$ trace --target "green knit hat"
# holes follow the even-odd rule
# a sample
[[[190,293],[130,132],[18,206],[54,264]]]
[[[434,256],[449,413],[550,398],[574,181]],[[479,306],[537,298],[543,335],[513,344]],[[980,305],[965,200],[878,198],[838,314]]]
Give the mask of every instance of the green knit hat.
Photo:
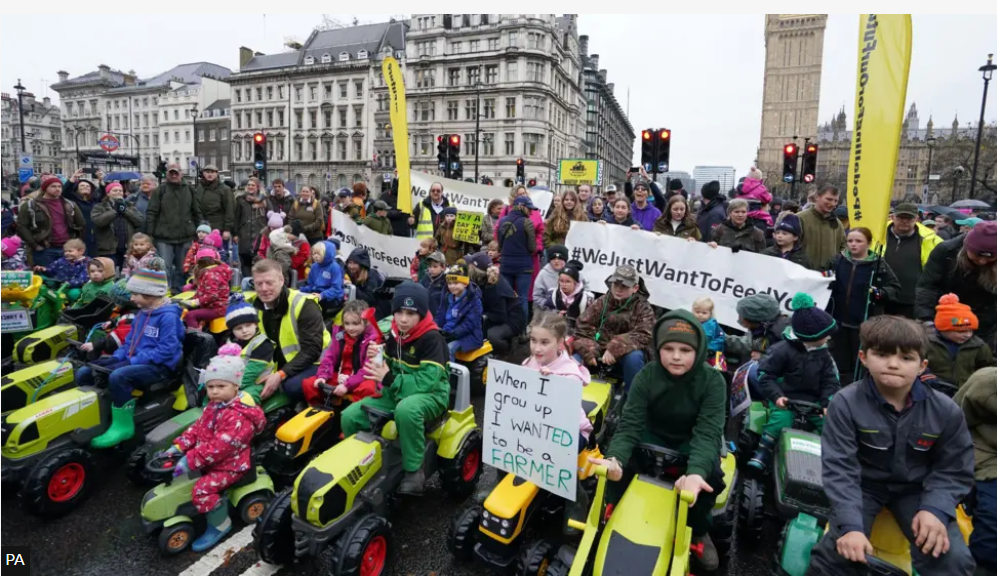
[[[830,314],[816,307],[814,302],[808,293],[798,292],[792,299],[790,306],[793,311],[791,322],[793,333],[799,341],[810,342],[819,340],[834,333],[836,329],[836,322]]]
[[[700,332],[687,321],[681,318],[669,318],[658,323],[655,333],[656,346],[660,348],[665,344],[671,342],[677,342],[686,344],[692,347],[698,351],[701,345]]]

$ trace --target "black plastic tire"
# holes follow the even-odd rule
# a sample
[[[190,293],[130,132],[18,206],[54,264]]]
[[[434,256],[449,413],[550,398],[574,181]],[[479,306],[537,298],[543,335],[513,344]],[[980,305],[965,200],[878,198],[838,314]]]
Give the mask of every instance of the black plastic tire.
[[[443,488],[452,497],[463,498],[473,494],[482,473],[482,453],[483,445],[481,436],[479,431],[475,430],[470,433],[455,458],[451,460],[440,457],[439,474]]]
[[[545,576],[548,572],[549,567],[554,558],[555,550],[549,541],[542,539],[532,543],[528,543],[524,546],[517,559],[517,563],[516,572],[517,576]]]
[[[255,524],[264,514],[267,506],[273,495],[269,491],[261,490],[243,497],[239,502],[238,507],[238,512],[240,517],[245,524],[250,525]]]
[[[157,540],[158,547],[161,553],[165,556],[173,556],[179,554],[188,549],[196,536],[193,524],[185,522],[162,529]]]
[[[546,571],[546,576],[567,576],[571,568],[560,559],[556,557],[549,565]]]
[[[277,565],[288,564],[295,560],[294,534],[292,527],[292,519],[293,513],[291,507],[292,489],[287,489],[277,494],[266,508],[254,527],[253,532],[254,547],[261,560],[268,563]]]
[[[728,498],[728,505],[724,513],[721,515],[713,517],[713,526],[711,532],[712,539],[719,552],[723,555],[729,550],[733,540],[735,530],[735,526],[738,522],[738,507],[740,492],[740,477],[737,471],[735,471],[733,482],[734,485],[730,487]]]
[[[758,435],[743,427],[738,435],[736,458],[739,467],[745,467],[756,449],[759,441]]]
[[[479,503],[460,510],[451,523],[448,531],[447,540],[448,549],[457,561],[467,562],[472,559],[474,547],[478,540],[479,528],[483,508]]]
[[[170,474],[164,474],[160,479],[146,469],[146,465],[151,455],[149,445],[143,445],[131,453],[126,462],[126,476],[130,482],[136,486],[144,488],[152,487],[169,480]]]
[[[61,516],[76,508],[88,496],[93,484],[93,463],[91,454],[83,448],[71,448],[55,452],[43,460],[32,470],[24,484],[22,492],[23,498],[29,510],[34,514],[49,518]],[[65,493],[62,498],[54,499],[50,496],[50,483],[56,480],[55,475],[65,470],[72,470],[83,473],[75,489]]]
[[[739,506],[739,532],[744,540],[756,543],[761,535],[764,521],[764,486],[761,480],[754,478],[747,478],[742,481],[742,491]]]
[[[337,569],[333,572],[339,576],[358,576],[362,573],[366,576],[380,576],[387,573],[386,569],[389,563],[392,546],[392,539],[389,521],[375,514],[369,514],[360,518],[336,540],[332,554],[333,564]],[[370,566],[371,556],[380,556],[382,561],[379,568]],[[364,569],[365,561],[369,565]],[[377,551],[372,549],[377,547]]]

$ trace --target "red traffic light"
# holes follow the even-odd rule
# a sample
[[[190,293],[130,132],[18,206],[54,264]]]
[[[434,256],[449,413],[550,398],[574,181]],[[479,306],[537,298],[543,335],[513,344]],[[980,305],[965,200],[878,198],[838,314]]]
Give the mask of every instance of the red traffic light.
[[[645,140],[650,140],[652,135],[650,130],[645,130],[643,131],[642,132],[642,139]]]
[[[797,150],[796,146],[793,144],[787,144],[784,149],[786,154],[795,154]]]
[[[817,146],[812,144],[808,146],[807,151],[807,152],[811,153],[815,153],[817,150]]]
[[[518,166],[522,166],[524,161],[520,158],[521,159],[517,159],[517,162],[516,160]]]
[[[451,135],[450,138],[450,142],[454,145],[459,145],[461,140],[460,136],[458,135]]]
[[[670,137],[670,130],[664,130],[664,129],[660,131],[660,139],[663,140],[668,140]]]
[[[259,144],[264,142],[265,138],[264,134],[260,133],[256,133],[253,138],[255,143]]]

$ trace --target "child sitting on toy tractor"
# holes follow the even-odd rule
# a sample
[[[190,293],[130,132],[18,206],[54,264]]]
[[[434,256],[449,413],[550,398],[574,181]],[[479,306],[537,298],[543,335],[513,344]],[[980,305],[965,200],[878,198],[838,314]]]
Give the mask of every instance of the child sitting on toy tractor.
[[[705,333],[699,321],[687,310],[675,310],[664,315],[654,324],[654,339],[658,361],[649,363],[638,375],[628,396],[620,423],[605,454],[607,458],[590,460],[593,464],[606,466],[609,479],[618,482],[623,479],[625,467],[628,478],[623,486],[627,485],[635,470],[628,466],[635,448],[644,441],[677,450],[689,457],[684,474],[674,482],[677,489],[690,491],[697,497],[689,511],[688,523],[693,533],[693,543],[702,544],[701,565],[708,572],[719,567],[719,556],[709,534],[714,503],[725,487],[719,459],[725,419],[726,383],[723,375],[705,362],[708,351]]]
[[[840,390],[830,402],[822,436],[823,485],[832,509],[827,533],[812,550],[809,574],[832,576],[860,573],[853,563],[865,563],[873,548],[869,540],[875,518],[884,507],[890,508],[911,546],[912,563],[919,574],[972,575],[975,564],[954,517],[956,508],[969,492],[973,482],[973,444],[962,411],[950,398],[927,387],[917,376],[927,367],[925,356],[929,343],[923,328],[913,321],[895,316],[877,316],[861,324],[859,358],[870,375]]]
[[[727,335],[725,346],[725,355],[729,365],[746,365],[750,360],[760,360],[770,347],[783,339],[783,335],[790,322],[789,318],[781,313],[778,301],[770,294],[760,293],[740,299],[737,304],[738,322],[748,332],[742,336]],[[753,394],[757,391],[752,389]]]
[[[185,331],[178,307],[166,298],[168,288],[166,272],[156,270],[139,270],[127,281],[127,288],[132,294],[131,299],[139,309],[130,332],[122,345],[110,356],[98,359],[95,364],[111,371],[108,378],[112,400],[112,423],[106,432],[90,441],[93,448],[110,448],[132,438],[135,434],[134,415],[136,401],[132,396],[134,389],[147,390],[157,383],[174,379],[182,359]],[[82,367],[76,375],[79,386],[94,386],[94,372],[88,367]]]
[[[343,326],[333,326],[330,345],[324,352],[315,378],[305,380],[303,384],[304,399],[310,404],[321,404],[326,394],[323,389],[327,383],[332,395],[341,398],[349,393],[354,401],[378,394],[381,387],[376,382],[366,377],[363,368],[372,345],[382,343],[383,337],[374,318],[375,309],[370,307],[363,300],[354,300],[347,303],[343,309]]]
[[[240,384],[241,390],[249,394],[257,405],[262,405],[262,395],[264,383],[273,371],[275,344],[266,334],[259,331],[259,319],[256,309],[240,298],[229,305],[225,316],[227,328],[231,331],[231,343],[241,348],[240,354],[246,365]]]
[[[231,531],[232,524],[228,512],[228,500],[223,495],[227,488],[239,481],[253,465],[250,461],[251,442],[254,435],[263,431],[266,421],[262,409],[239,392],[246,366],[238,355],[219,355],[212,359],[202,374],[209,402],[196,422],[174,441],[166,454],[184,454],[174,467],[174,476],[180,476],[192,470],[202,473],[192,489],[192,501],[198,512],[207,516],[208,527],[205,533],[193,543],[192,548],[197,553],[212,547]]]
[[[420,495],[424,489],[423,456],[426,442],[424,424],[441,416],[447,409],[449,394],[448,348],[446,342],[428,309],[429,292],[421,285],[406,281],[396,288],[391,304],[393,319],[391,330],[384,348],[383,363],[378,361],[378,350],[369,347],[364,372],[366,377],[382,384],[381,396],[366,398],[349,406],[342,414],[342,427],[344,436],[350,436],[362,429],[369,430],[369,418],[363,410],[364,405],[387,411],[393,411],[400,439],[405,476],[399,487],[400,494]]]
[[[792,426],[795,414],[787,405],[788,400],[801,400],[819,404],[825,408],[839,387],[837,370],[826,345],[829,338],[836,328],[835,320],[826,312],[816,307],[811,297],[805,293],[797,293],[790,304],[793,309],[791,330],[787,332],[786,339],[775,344],[759,362],[759,386],[768,403],[769,416],[761,437],[758,448],[748,465],[758,471],[763,471],[768,468],[777,442],[783,429]],[[823,418],[812,416],[810,421],[819,435],[823,427]]]
[[[634,267],[629,265],[621,265],[606,281],[609,292],[595,300],[577,322],[573,347],[576,360],[590,367],[596,367],[601,363],[607,367],[621,366],[625,388],[628,393],[637,374],[645,366],[644,350],[652,343],[652,330],[655,324],[655,314],[647,299],[648,293]]]

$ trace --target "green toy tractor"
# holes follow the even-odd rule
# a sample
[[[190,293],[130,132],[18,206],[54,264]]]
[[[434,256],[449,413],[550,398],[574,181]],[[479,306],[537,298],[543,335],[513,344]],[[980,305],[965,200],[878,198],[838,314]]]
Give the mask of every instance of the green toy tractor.
[[[158,546],[161,553],[167,556],[176,555],[187,549],[195,537],[195,519],[201,515],[192,504],[192,489],[199,476],[198,472],[189,472],[181,477],[173,478],[172,474],[180,455],[154,456],[146,465],[149,477],[165,476],[166,480],[145,494],[141,506],[141,513],[143,528],[147,534],[158,533]],[[274,493],[273,483],[264,469],[251,463],[251,468],[242,478],[226,490],[225,495],[245,524],[253,524],[260,518]]]
[[[109,391],[99,386],[84,386],[56,393],[2,417],[2,481],[20,486],[20,498],[31,512],[37,515],[51,517],[67,513],[79,505],[93,488],[95,459],[99,453],[90,447],[90,441],[107,430],[111,422],[111,399]],[[134,439],[114,450],[129,449],[142,442],[142,437],[161,423],[197,404],[199,371],[205,367],[217,350],[211,336],[198,331],[188,331],[183,344],[184,351],[180,374],[174,382],[154,385],[149,391],[135,393],[137,405],[134,416],[136,435]],[[106,369],[92,365],[97,375]]]
[[[282,564],[317,556],[330,546],[336,574],[360,574],[374,576],[384,574],[392,543],[392,538],[388,516],[394,496],[404,475],[398,432],[391,413],[364,406],[371,423],[371,431],[358,433],[343,440],[313,460],[297,479],[293,488],[280,493],[266,510],[254,529],[254,546],[263,562]],[[470,379],[466,367],[451,363],[450,370],[457,373],[458,386],[451,409],[439,418],[425,423],[426,439],[424,470],[427,478],[438,472],[444,489],[453,496],[466,497],[474,491],[481,473],[482,438],[470,402]]]
[[[31,285],[27,288],[5,287],[2,291],[2,306],[6,327],[2,329],[3,373],[5,374],[21,361],[14,355],[22,339],[56,324],[66,303],[65,288],[54,290],[45,285],[41,276],[35,275]],[[56,342],[50,351],[51,358],[55,358],[59,346],[57,337]]]
[[[830,506],[822,485],[821,446],[820,436],[807,430],[813,428],[809,421],[816,416],[823,416],[823,408],[818,404],[804,401],[789,399],[786,407],[794,412],[793,427],[783,429],[775,449],[774,465],[761,478],[756,474],[750,475],[743,481],[739,511],[739,521],[741,538],[752,543],[761,536],[766,512],[766,503],[770,498],[773,502],[777,517],[782,521],[787,521],[802,512],[826,521],[830,512]],[[760,437],[762,428],[768,420],[767,409],[759,402],[753,402],[744,424],[751,434]]]

